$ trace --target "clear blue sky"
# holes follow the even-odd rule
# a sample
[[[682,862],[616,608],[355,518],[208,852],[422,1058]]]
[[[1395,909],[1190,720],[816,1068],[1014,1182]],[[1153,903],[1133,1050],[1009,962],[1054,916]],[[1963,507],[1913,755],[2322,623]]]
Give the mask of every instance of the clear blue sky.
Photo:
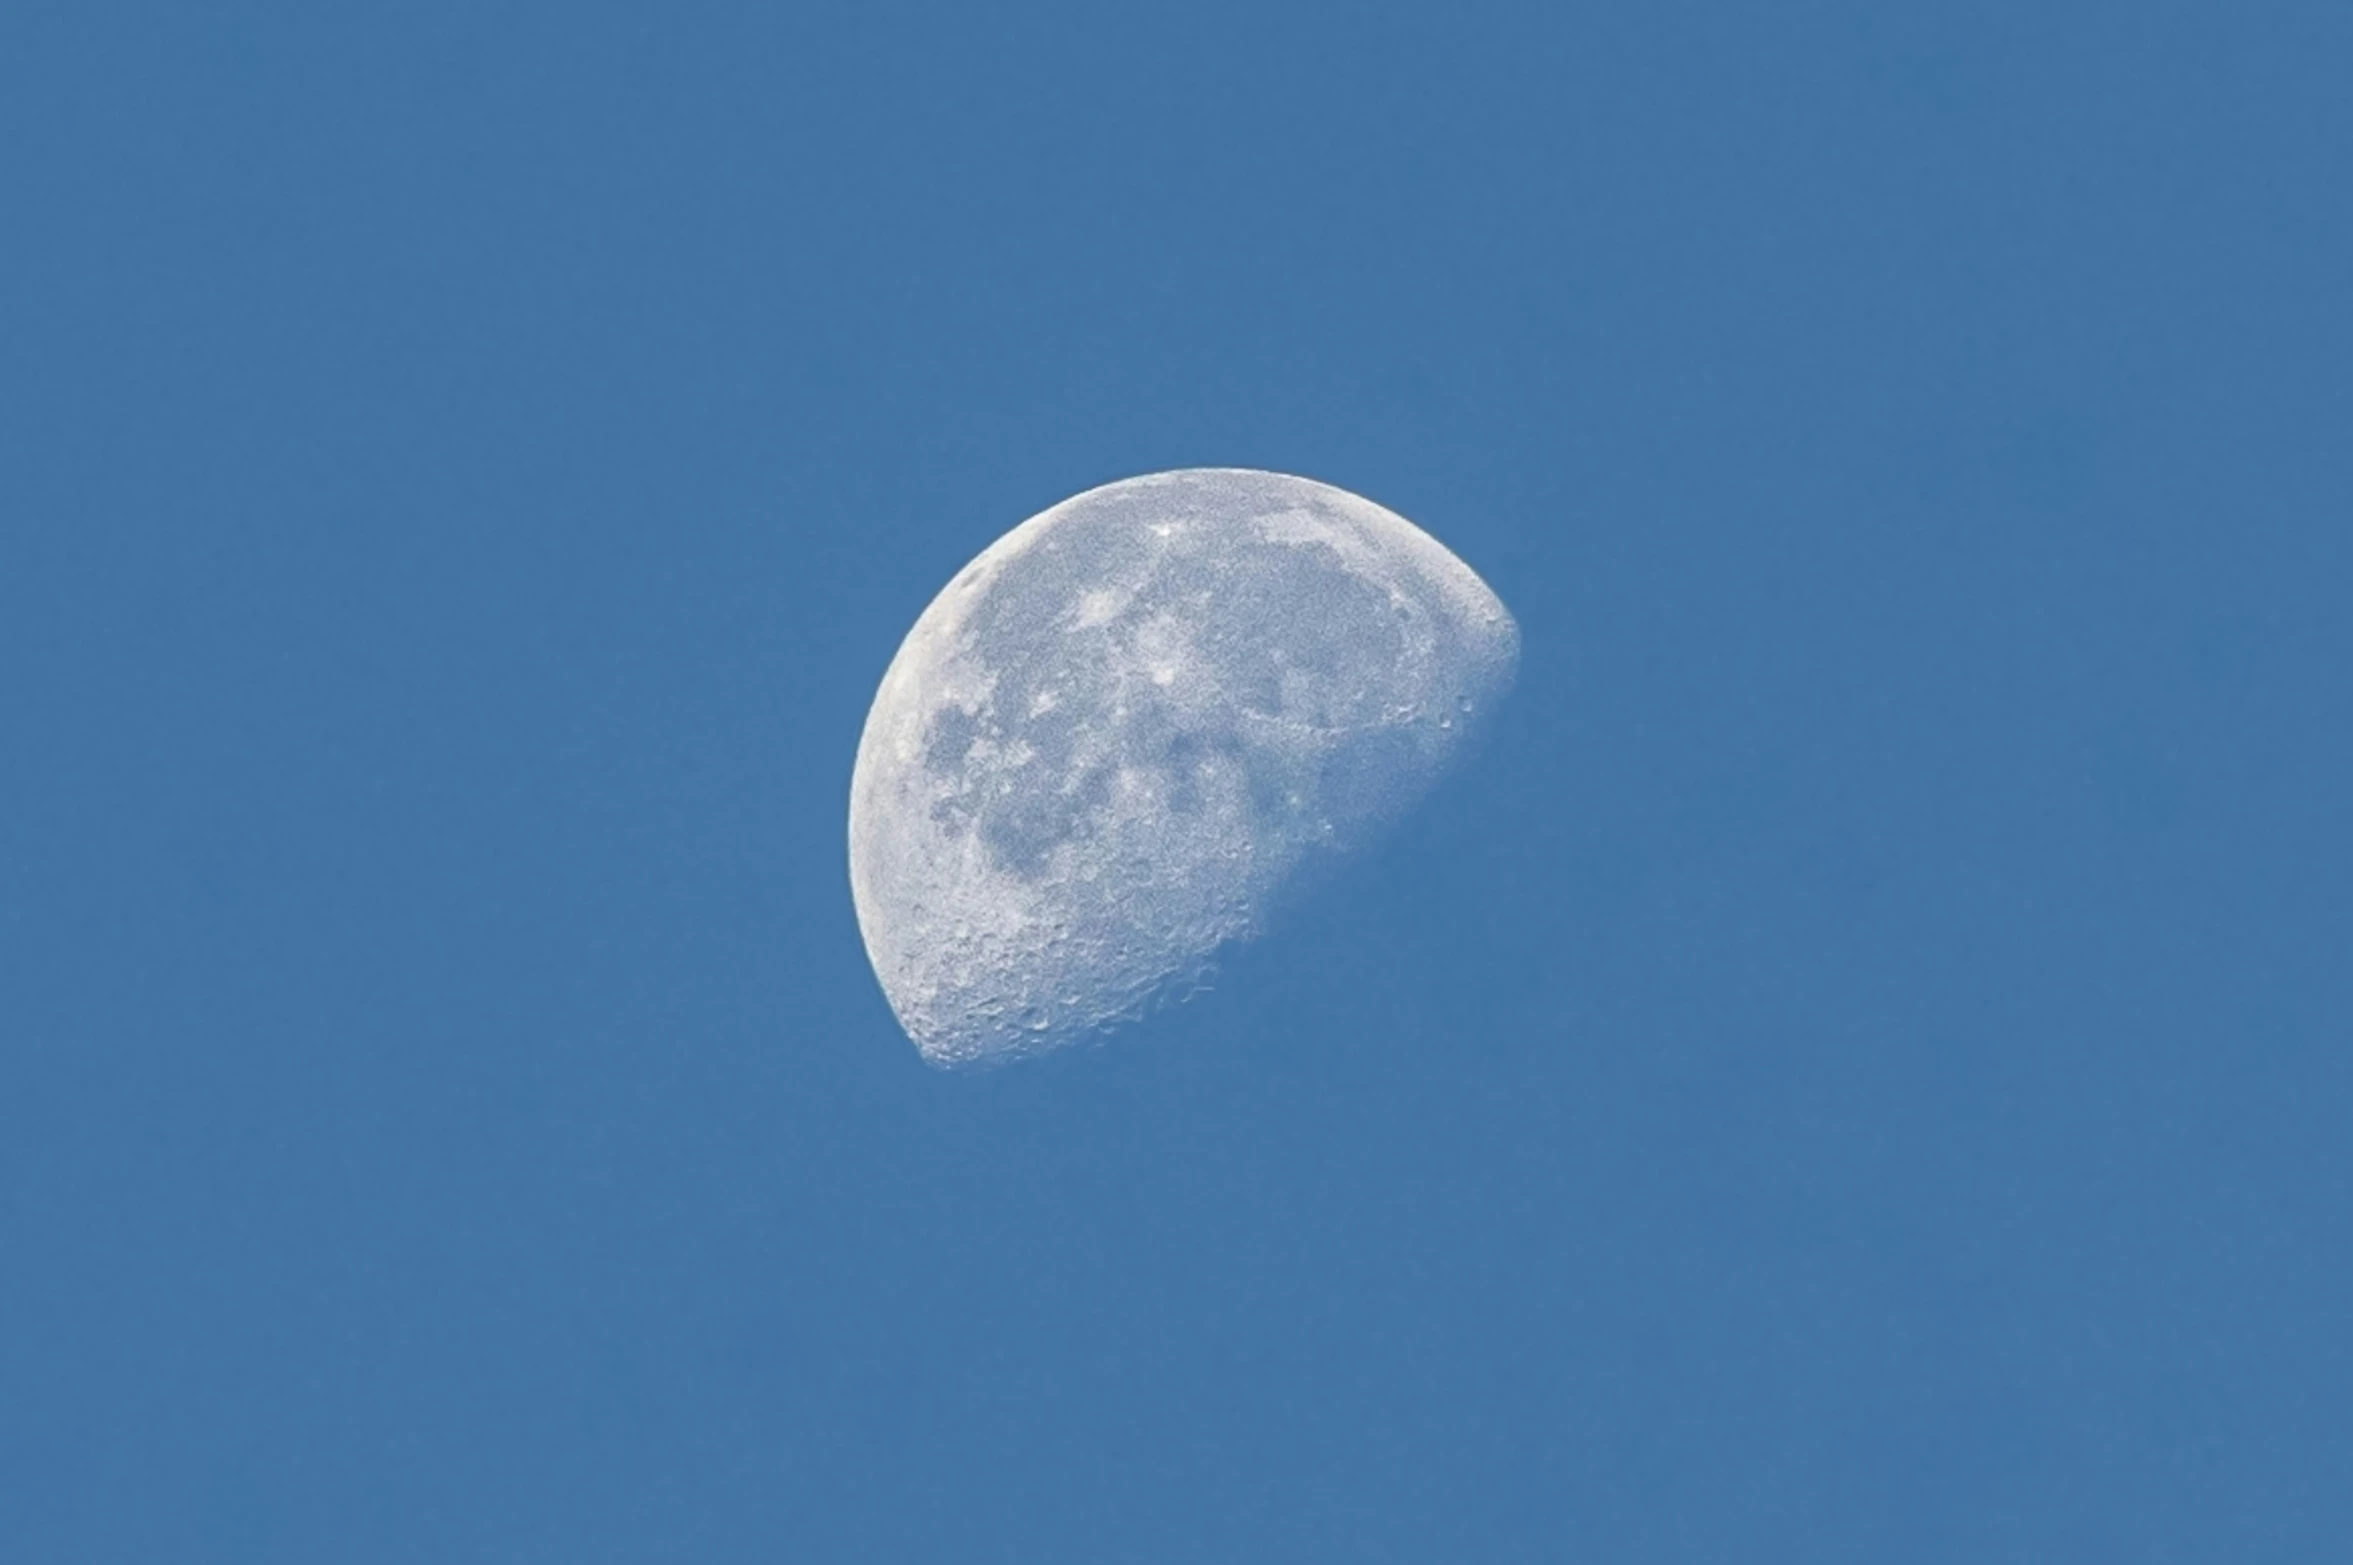
[[[2330,3],[1479,7],[688,5],[125,6],[21,0],[0,18],[0,1557],[12,1565],[824,1561],[2327,1561],[2353,1536],[2353,96],[2353,9]],[[958,565],[1031,511],[1112,477],[1210,462],[1305,472],[1424,524],[1487,576],[1524,627],[1521,683],[1476,768],[1203,999],[1110,1046],[975,1080],[925,1070],[866,969],[847,894],[843,818],[858,724],[899,636]]]

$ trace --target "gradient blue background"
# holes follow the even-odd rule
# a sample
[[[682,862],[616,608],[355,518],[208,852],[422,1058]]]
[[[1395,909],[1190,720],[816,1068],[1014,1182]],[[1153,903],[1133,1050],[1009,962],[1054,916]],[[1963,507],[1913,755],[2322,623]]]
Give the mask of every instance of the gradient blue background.
[[[0,20],[0,1554],[12,1562],[1191,1561],[2321,1561],[2353,1538],[2353,10],[2341,5],[681,6],[124,7],[17,0]],[[977,1080],[931,1074],[898,1033],[863,960],[845,885],[845,789],[860,721],[899,636],[958,565],[1028,513],[1101,480],[1199,463],[1274,466],[1344,484],[1421,521],[1483,572],[1523,622],[1523,677],[1479,765],[1206,998],[1108,1046]]]

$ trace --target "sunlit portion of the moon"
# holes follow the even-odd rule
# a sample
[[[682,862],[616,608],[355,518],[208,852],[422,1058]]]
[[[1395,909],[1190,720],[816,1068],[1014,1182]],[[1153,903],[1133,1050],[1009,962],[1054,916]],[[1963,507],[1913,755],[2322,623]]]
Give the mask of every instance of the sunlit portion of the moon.
[[[1127,480],[1081,494],[1024,523],[979,555],[925,610],[889,667],[866,723],[851,789],[851,887],[867,949],[891,1006],[925,1058],[943,1067],[1000,1061],[1054,1047],[1143,1013],[1158,999],[1198,983],[1221,945],[1256,934],[1281,891],[1313,857],[1344,852],[1423,794],[1512,681],[1519,634],[1505,607],[1470,568],[1414,525],[1363,498],[1306,479],[1239,469],[1192,469]]]

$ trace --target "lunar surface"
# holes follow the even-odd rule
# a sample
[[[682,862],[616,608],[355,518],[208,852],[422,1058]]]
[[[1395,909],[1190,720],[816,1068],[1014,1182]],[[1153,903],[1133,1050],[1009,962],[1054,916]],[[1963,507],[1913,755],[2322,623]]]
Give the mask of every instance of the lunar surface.
[[[1518,629],[1499,599],[1469,567],[1415,525],[1359,496],[1296,476],[1197,468],[1131,479],[1082,493],[1021,524],[961,571],[920,616],[886,673],[864,728],[851,788],[851,885],[866,947],[889,1003],[925,1059],[944,1068],[994,1063],[1040,1053],[1134,1018],[1201,983],[1221,945],[1258,934],[1270,909],[1316,860],[1345,854],[1425,793],[1512,682]]]

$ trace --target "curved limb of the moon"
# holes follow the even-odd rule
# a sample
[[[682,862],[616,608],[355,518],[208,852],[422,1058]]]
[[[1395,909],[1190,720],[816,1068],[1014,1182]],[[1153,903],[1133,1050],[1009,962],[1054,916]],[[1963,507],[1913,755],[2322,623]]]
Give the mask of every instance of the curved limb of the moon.
[[[1203,978],[1219,946],[1257,932],[1271,903],[1311,857],[1344,852],[1426,792],[1510,684],[1518,656],[1517,625],[1472,569],[1411,523],[1363,498],[1307,479],[1240,469],[1190,469],[1132,479],[1086,492],[1031,518],[982,553],[923,612],[886,673],[864,728],[851,788],[850,853],[853,895],[866,946],[889,1003],[927,1061],[951,1067],[1035,1054],[1126,1019]]]

